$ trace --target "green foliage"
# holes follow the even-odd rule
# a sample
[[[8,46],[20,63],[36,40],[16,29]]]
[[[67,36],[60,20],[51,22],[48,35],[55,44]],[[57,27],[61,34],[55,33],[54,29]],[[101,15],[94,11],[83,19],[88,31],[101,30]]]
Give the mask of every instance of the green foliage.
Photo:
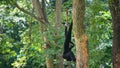
[[[51,22],[49,26],[45,27],[48,29],[44,32],[41,32],[41,26],[43,26],[39,24],[37,20],[31,19],[31,17],[25,14],[19,10],[14,6],[14,3],[17,2],[20,6],[21,7],[30,12],[32,11],[32,0],[29,1],[25,0],[2,0],[0,3],[0,27],[1,29],[0,34],[0,67],[5,68],[10,68],[14,67],[21,68],[19,67],[30,68],[44,68],[46,64],[45,62],[46,58],[45,58],[48,54],[49,58],[53,58],[54,64],[56,64],[58,63],[58,59],[56,59],[56,56],[61,55],[62,51],[63,51],[64,37],[64,31],[63,24],[59,30],[56,30],[55,21],[54,22],[55,16],[55,0],[51,0],[48,3],[49,6],[46,5],[47,16],[49,21]],[[111,66],[111,56],[112,36],[112,27],[111,18],[107,3],[106,2],[108,1],[104,0],[87,0],[86,3],[86,12],[85,19],[86,32],[88,36],[89,58],[89,64],[90,68],[97,68],[101,66],[99,65],[103,65],[106,68],[110,68]],[[72,15],[71,11],[72,5],[72,0],[64,0],[63,3],[62,7],[63,9],[62,14],[62,18],[63,22],[66,22],[66,10],[70,11],[68,15],[68,22],[71,22],[72,20]],[[50,41],[50,48],[46,49],[43,48],[46,43],[43,39],[43,35],[45,35],[46,36],[48,41]],[[66,66],[69,64],[66,62],[64,62],[65,66]],[[73,63],[70,64],[74,67],[75,67]],[[72,50],[75,51],[75,48]],[[57,31],[57,36],[56,34]]]
[[[64,10],[68,10],[72,9],[72,0],[64,0],[63,3],[63,8]]]
[[[111,52],[112,40],[111,42],[112,38],[112,26],[111,19],[112,19],[110,15],[110,11],[108,9],[108,5],[106,5],[106,2],[97,0],[92,2],[88,5],[88,6],[86,10],[86,24],[85,24],[87,29],[86,29],[88,36],[88,40],[89,44],[88,42],[89,46],[88,44],[89,50],[89,54],[90,58],[89,63],[90,67],[95,68],[101,67],[99,66],[102,65],[105,67],[106,65],[106,68],[107,68],[111,67],[108,65],[111,65]]]

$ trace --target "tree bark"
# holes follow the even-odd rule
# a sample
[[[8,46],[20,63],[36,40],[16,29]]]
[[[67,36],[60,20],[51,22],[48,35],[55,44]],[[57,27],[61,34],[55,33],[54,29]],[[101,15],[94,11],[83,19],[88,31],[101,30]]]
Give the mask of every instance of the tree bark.
[[[61,26],[61,19],[62,21],[61,17],[62,11],[61,12],[62,8],[62,0],[56,0],[56,7],[55,16],[56,14],[55,19],[55,23],[56,33],[55,31],[57,37],[59,34],[59,32],[61,29],[60,30]],[[58,57],[56,57],[58,61],[57,66],[56,64],[57,68],[64,68],[62,55],[62,51],[59,55],[56,56]],[[59,40],[55,40],[55,42],[57,41]],[[56,48],[58,49],[57,46]],[[57,44],[57,43],[56,42],[56,44]]]
[[[42,0],[40,3],[39,0],[33,0],[33,5],[36,11],[37,15],[42,21],[42,23],[46,24],[47,23],[48,24],[49,23],[46,15],[45,8],[45,2],[46,1]],[[47,54],[46,56],[46,67],[49,68],[54,68],[54,65],[52,57],[51,59]],[[45,46],[45,50],[46,49],[50,48],[49,40],[47,40],[46,35],[43,35],[43,39],[45,43],[46,41],[45,45],[42,46]],[[42,33],[48,30],[45,29],[47,28],[46,25],[41,24],[41,31]],[[40,20],[40,22],[41,22],[41,21]]]
[[[112,17],[113,31],[113,41],[112,52],[112,56],[113,68],[120,68],[120,0],[109,0],[109,4],[110,10]]]
[[[76,47],[76,68],[88,68],[88,57],[87,42],[87,37],[85,33],[84,23],[85,17],[84,19],[85,11],[85,0],[73,0],[73,26],[75,39]]]
[[[53,59],[46,57],[46,64],[47,68],[54,68]]]

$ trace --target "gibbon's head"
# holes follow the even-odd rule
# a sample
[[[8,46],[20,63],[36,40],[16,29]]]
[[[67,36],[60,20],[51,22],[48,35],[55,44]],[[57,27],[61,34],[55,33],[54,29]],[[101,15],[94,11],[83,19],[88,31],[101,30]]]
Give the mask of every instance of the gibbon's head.
[[[69,47],[70,49],[74,47],[74,46],[73,42],[69,42]]]

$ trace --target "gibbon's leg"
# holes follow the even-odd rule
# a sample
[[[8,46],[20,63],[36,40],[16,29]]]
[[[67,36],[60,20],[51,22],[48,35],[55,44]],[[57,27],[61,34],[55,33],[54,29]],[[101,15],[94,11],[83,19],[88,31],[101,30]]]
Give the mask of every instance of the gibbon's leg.
[[[70,55],[71,61],[74,61],[75,63],[76,59],[74,53],[71,51]]]

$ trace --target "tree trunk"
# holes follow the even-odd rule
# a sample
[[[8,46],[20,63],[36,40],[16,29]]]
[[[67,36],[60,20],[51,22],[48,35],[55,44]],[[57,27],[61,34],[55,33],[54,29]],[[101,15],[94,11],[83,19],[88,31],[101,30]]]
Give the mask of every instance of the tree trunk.
[[[45,8],[45,2],[46,1],[42,0],[40,3],[39,0],[33,0],[33,5],[36,11],[37,15],[42,21],[39,22],[46,24],[47,23],[48,24],[49,23],[46,15]],[[50,59],[48,55],[46,55],[46,67],[49,68],[54,68],[54,66],[53,59],[51,57]],[[49,40],[47,40],[46,35],[43,35],[43,39],[45,43],[46,41],[45,45],[42,46],[45,46],[45,50],[46,49],[50,48]],[[45,32],[47,27],[46,26],[46,25],[41,24],[41,31],[42,33]]]
[[[45,2],[46,1],[42,0],[42,2],[39,2],[39,0],[32,0],[33,2],[33,7],[35,8],[37,15],[40,19],[40,22],[44,24],[48,24],[49,23],[46,15],[45,8]]]
[[[46,57],[46,64],[47,68],[54,68],[53,59]]]
[[[76,68],[88,68],[88,57],[87,42],[87,37],[85,33],[84,22],[85,18],[84,20],[85,10],[85,0],[73,0],[73,26],[75,39],[76,47]]]
[[[55,15],[56,15],[55,19],[55,23],[56,33],[55,31],[57,37],[59,34],[59,32],[61,29],[60,30],[61,26],[61,19],[62,21],[61,16],[62,12],[61,14],[62,4],[62,0],[56,0],[56,10]],[[58,57],[56,57],[58,61],[57,66],[56,64],[57,68],[64,68],[63,61],[63,59],[61,55],[62,55],[62,51],[59,55],[56,56]],[[59,40],[54,40],[57,41]],[[56,44],[57,44],[57,43],[56,42]],[[56,46],[56,48],[57,48],[57,47]]]
[[[54,68],[53,58],[49,57],[49,55],[46,55],[46,67],[49,68]],[[48,41],[45,34],[43,34],[43,37],[42,35],[44,42],[47,42],[43,45],[44,49],[46,49],[50,48],[50,46],[49,39]],[[41,31],[42,33],[46,31],[45,25],[41,24]]]
[[[120,68],[120,0],[110,0],[109,3],[109,5],[112,17],[113,29],[113,40],[112,53],[113,58],[112,59],[113,64],[113,68]]]

